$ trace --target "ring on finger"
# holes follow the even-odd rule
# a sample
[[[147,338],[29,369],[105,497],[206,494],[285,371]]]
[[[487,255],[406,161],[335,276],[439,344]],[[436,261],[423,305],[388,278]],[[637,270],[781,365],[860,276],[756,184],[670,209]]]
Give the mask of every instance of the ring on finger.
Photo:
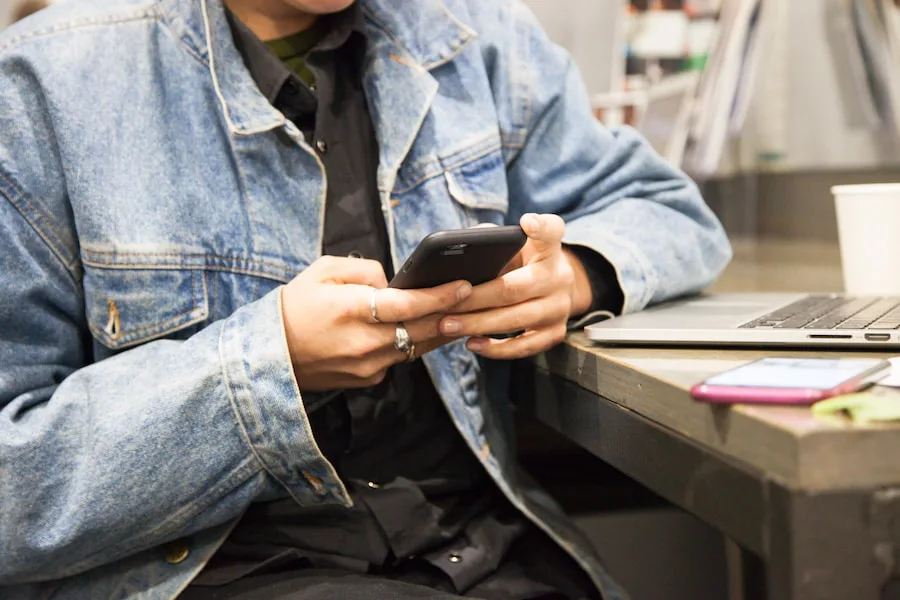
[[[382,323],[377,313],[377,307],[376,296],[378,291],[376,288],[372,293],[370,301],[370,313],[372,318],[375,323]]]
[[[405,354],[407,361],[411,362],[415,360],[415,344],[412,340],[408,331],[402,323],[398,323],[395,332],[393,346],[396,350]]]

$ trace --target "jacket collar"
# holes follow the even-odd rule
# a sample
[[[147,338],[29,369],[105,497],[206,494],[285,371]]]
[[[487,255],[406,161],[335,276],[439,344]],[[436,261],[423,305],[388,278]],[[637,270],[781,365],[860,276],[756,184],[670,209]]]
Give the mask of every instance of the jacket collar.
[[[272,106],[258,88],[246,67],[233,39],[225,10],[220,0],[159,0],[162,16],[190,54],[201,60],[210,73],[215,94],[222,110],[229,129],[234,135],[248,135],[273,129],[283,125],[285,121],[283,115]]]
[[[201,60],[210,71],[216,93],[232,134],[247,135],[282,126],[285,121],[260,92],[246,68],[234,43],[221,0],[158,0],[164,19],[189,52]],[[366,19],[366,26],[372,34],[379,33],[387,38],[413,71],[428,70],[449,61],[475,36],[475,32],[452,15],[439,0],[419,0],[413,5],[407,0],[360,0]]]
[[[462,47],[476,35],[474,31],[450,13],[440,0],[419,0],[413,5],[407,0],[359,0],[370,26],[380,27],[401,46],[422,66],[429,69],[448,61],[459,52]],[[166,19],[178,36],[196,55],[208,63],[210,47],[207,43],[205,12],[208,17],[213,40],[212,51],[223,51],[225,45],[232,45],[221,0],[158,0]]]
[[[460,52],[464,46],[476,36],[475,32],[449,12],[440,0],[418,0],[414,2],[407,0],[359,0],[371,25],[381,28],[393,41],[396,45],[403,48],[412,60],[424,69],[429,70],[447,62]]]
[[[407,0],[360,0],[365,15],[368,44],[366,53],[363,82],[379,142],[378,185],[382,194],[388,194],[393,187],[399,167],[412,145],[437,93],[438,84],[428,71],[451,60],[476,36],[475,32],[452,15],[439,0],[417,0],[414,4]],[[221,0],[159,0],[164,18],[190,53],[202,61],[210,71],[216,95],[230,131],[235,135],[250,135],[284,126],[287,120],[269,102],[259,90],[236,48]]]
[[[370,26],[380,27],[401,46],[422,66],[429,69],[448,61],[459,52],[462,47],[476,35],[474,31],[450,13],[440,0],[418,0],[414,4],[406,0],[359,0]],[[231,41],[221,0],[158,0],[164,15],[181,40],[196,54],[205,60],[209,60],[209,46],[207,42],[205,12],[208,17],[213,40],[212,49],[222,51]]]

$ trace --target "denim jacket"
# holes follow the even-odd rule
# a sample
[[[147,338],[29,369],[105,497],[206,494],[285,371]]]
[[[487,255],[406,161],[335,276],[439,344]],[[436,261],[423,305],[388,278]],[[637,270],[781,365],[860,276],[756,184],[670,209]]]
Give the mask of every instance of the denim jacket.
[[[235,49],[220,0],[68,0],[8,29],[0,38],[0,558],[0,598],[173,598],[200,572],[249,503],[290,496],[302,505],[349,502],[347,490],[313,439],[286,347],[278,289],[320,256],[326,183],[322,165],[297,128],[265,100]],[[566,53],[549,42],[529,12],[515,0],[362,0],[369,39],[363,82],[379,141],[378,190],[396,266],[428,232],[485,222],[511,223],[527,212],[559,213],[568,222],[565,242],[601,252],[614,266],[625,297],[625,312],[704,287],[718,275],[731,256],[725,234],[689,179],[664,163],[632,129],[607,130],[594,119],[579,75]],[[507,397],[484,393],[490,377],[460,340],[423,357],[430,374],[461,435],[508,499],[573,555],[611,599],[621,597],[585,541],[549,498],[518,471],[513,454]]]

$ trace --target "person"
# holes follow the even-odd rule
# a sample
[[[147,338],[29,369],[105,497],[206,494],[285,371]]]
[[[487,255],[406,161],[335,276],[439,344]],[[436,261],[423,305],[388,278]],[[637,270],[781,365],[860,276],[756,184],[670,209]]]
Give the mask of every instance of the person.
[[[584,322],[702,289],[718,275],[731,257],[726,235],[689,178],[664,162],[633,129],[608,130],[595,120],[577,69],[517,0],[69,0],[23,20],[0,36],[0,595],[7,598],[558,598],[625,597],[585,539],[515,461],[509,361],[547,350]],[[529,239],[502,276],[474,288],[461,280],[421,291],[388,288],[393,271],[429,231],[519,223]]]

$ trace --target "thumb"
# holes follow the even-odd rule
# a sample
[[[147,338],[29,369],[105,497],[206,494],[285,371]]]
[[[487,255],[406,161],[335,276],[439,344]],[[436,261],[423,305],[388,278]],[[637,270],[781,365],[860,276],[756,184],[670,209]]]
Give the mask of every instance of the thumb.
[[[562,218],[554,214],[539,214],[529,213],[522,216],[520,220],[520,225],[527,236],[535,252],[541,256],[554,251],[560,247],[565,233],[565,223]]]

